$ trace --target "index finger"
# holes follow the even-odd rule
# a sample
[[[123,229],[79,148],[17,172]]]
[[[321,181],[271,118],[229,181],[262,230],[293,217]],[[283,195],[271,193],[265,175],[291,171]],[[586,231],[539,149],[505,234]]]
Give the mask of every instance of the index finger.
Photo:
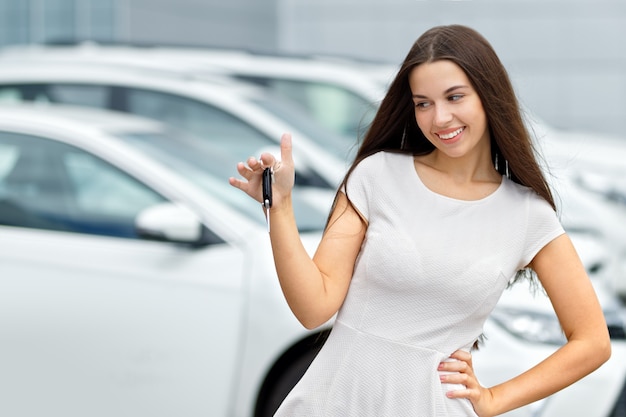
[[[293,164],[292,153],[292,138],[290,133],[284,133],[281,137],[281,141],[280,145],[281,151],[281,161],[291,165]]]

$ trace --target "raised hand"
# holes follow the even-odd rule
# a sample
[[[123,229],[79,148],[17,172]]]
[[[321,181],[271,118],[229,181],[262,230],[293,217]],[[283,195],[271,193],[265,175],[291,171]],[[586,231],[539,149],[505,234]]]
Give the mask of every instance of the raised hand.
[[[252,157],[248,158],[245,164],[241,162],[237,164],[237,171],[245,180],[237,179],[233,177],[229,178],[229,183],[233,186],[241,190],[260,203],[262,202],[262,174],[264,169],[269,167],[273,169],[274,175],[274,180],[272,188],[273,199],[273,203],[272,207],[280,207],[291,194],[294,183],[295,173],[292,155],[292,142],[291,135],[287,133],[282,135],[280,147],[281,151],[281,157],[278,161],[275,156],[269,153],[263,153],[259,159]]]

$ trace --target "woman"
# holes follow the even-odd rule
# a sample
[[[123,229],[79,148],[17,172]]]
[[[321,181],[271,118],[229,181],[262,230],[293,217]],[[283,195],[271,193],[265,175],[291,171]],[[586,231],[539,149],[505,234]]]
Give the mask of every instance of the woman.
[[[287,302],[304,327],[316,328],[338,313],[331,335],[305,375],[280,406],[276,416],[494,416],[539,400],[577,381],[600,366],[610,356],[610,343],[602,312],[582,264],[556,216],[553,197],[539,168],[508,75],[488,42],[474,30],[458,25],[432,28],[414,43],[388,92],[338,192],[324,235],[312,260],[299,240],[290,199],[294,176],[290,135],[282,136],[280,163],[269,153],[237,165],[245,181],[231,178],[230,183],[261,202],[261,173],[265,167],[274,167],[274,179],[270,237],[278,276]],[[510,281],[533,270],[551,299],[568,342],[544,361],[515,378],[489,388],[481,386],[472,368],[471,350],[482,333],[482,325]]]

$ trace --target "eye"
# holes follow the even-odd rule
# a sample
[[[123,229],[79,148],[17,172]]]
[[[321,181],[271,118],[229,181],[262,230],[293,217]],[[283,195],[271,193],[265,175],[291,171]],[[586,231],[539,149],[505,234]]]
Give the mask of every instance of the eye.
[[[418,109],[424,109],[430,106],[430,103],[426,101],[422,101],[418,102],[415,102],[415,107]]]
[[[448,97],[449,102],[450,101],[457,101],[464,97],[462,94],[455,94]]]

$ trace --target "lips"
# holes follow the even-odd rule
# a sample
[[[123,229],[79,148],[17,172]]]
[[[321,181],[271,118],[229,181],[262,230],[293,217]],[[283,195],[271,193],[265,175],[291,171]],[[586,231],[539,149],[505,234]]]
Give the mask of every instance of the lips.
[[[454,130],[447,133],[436,133],[436,134],[440,139],[444,140],[448,140],[453,138],[460,134],[465,128],[466,127],[461,127],[459,128]]]

